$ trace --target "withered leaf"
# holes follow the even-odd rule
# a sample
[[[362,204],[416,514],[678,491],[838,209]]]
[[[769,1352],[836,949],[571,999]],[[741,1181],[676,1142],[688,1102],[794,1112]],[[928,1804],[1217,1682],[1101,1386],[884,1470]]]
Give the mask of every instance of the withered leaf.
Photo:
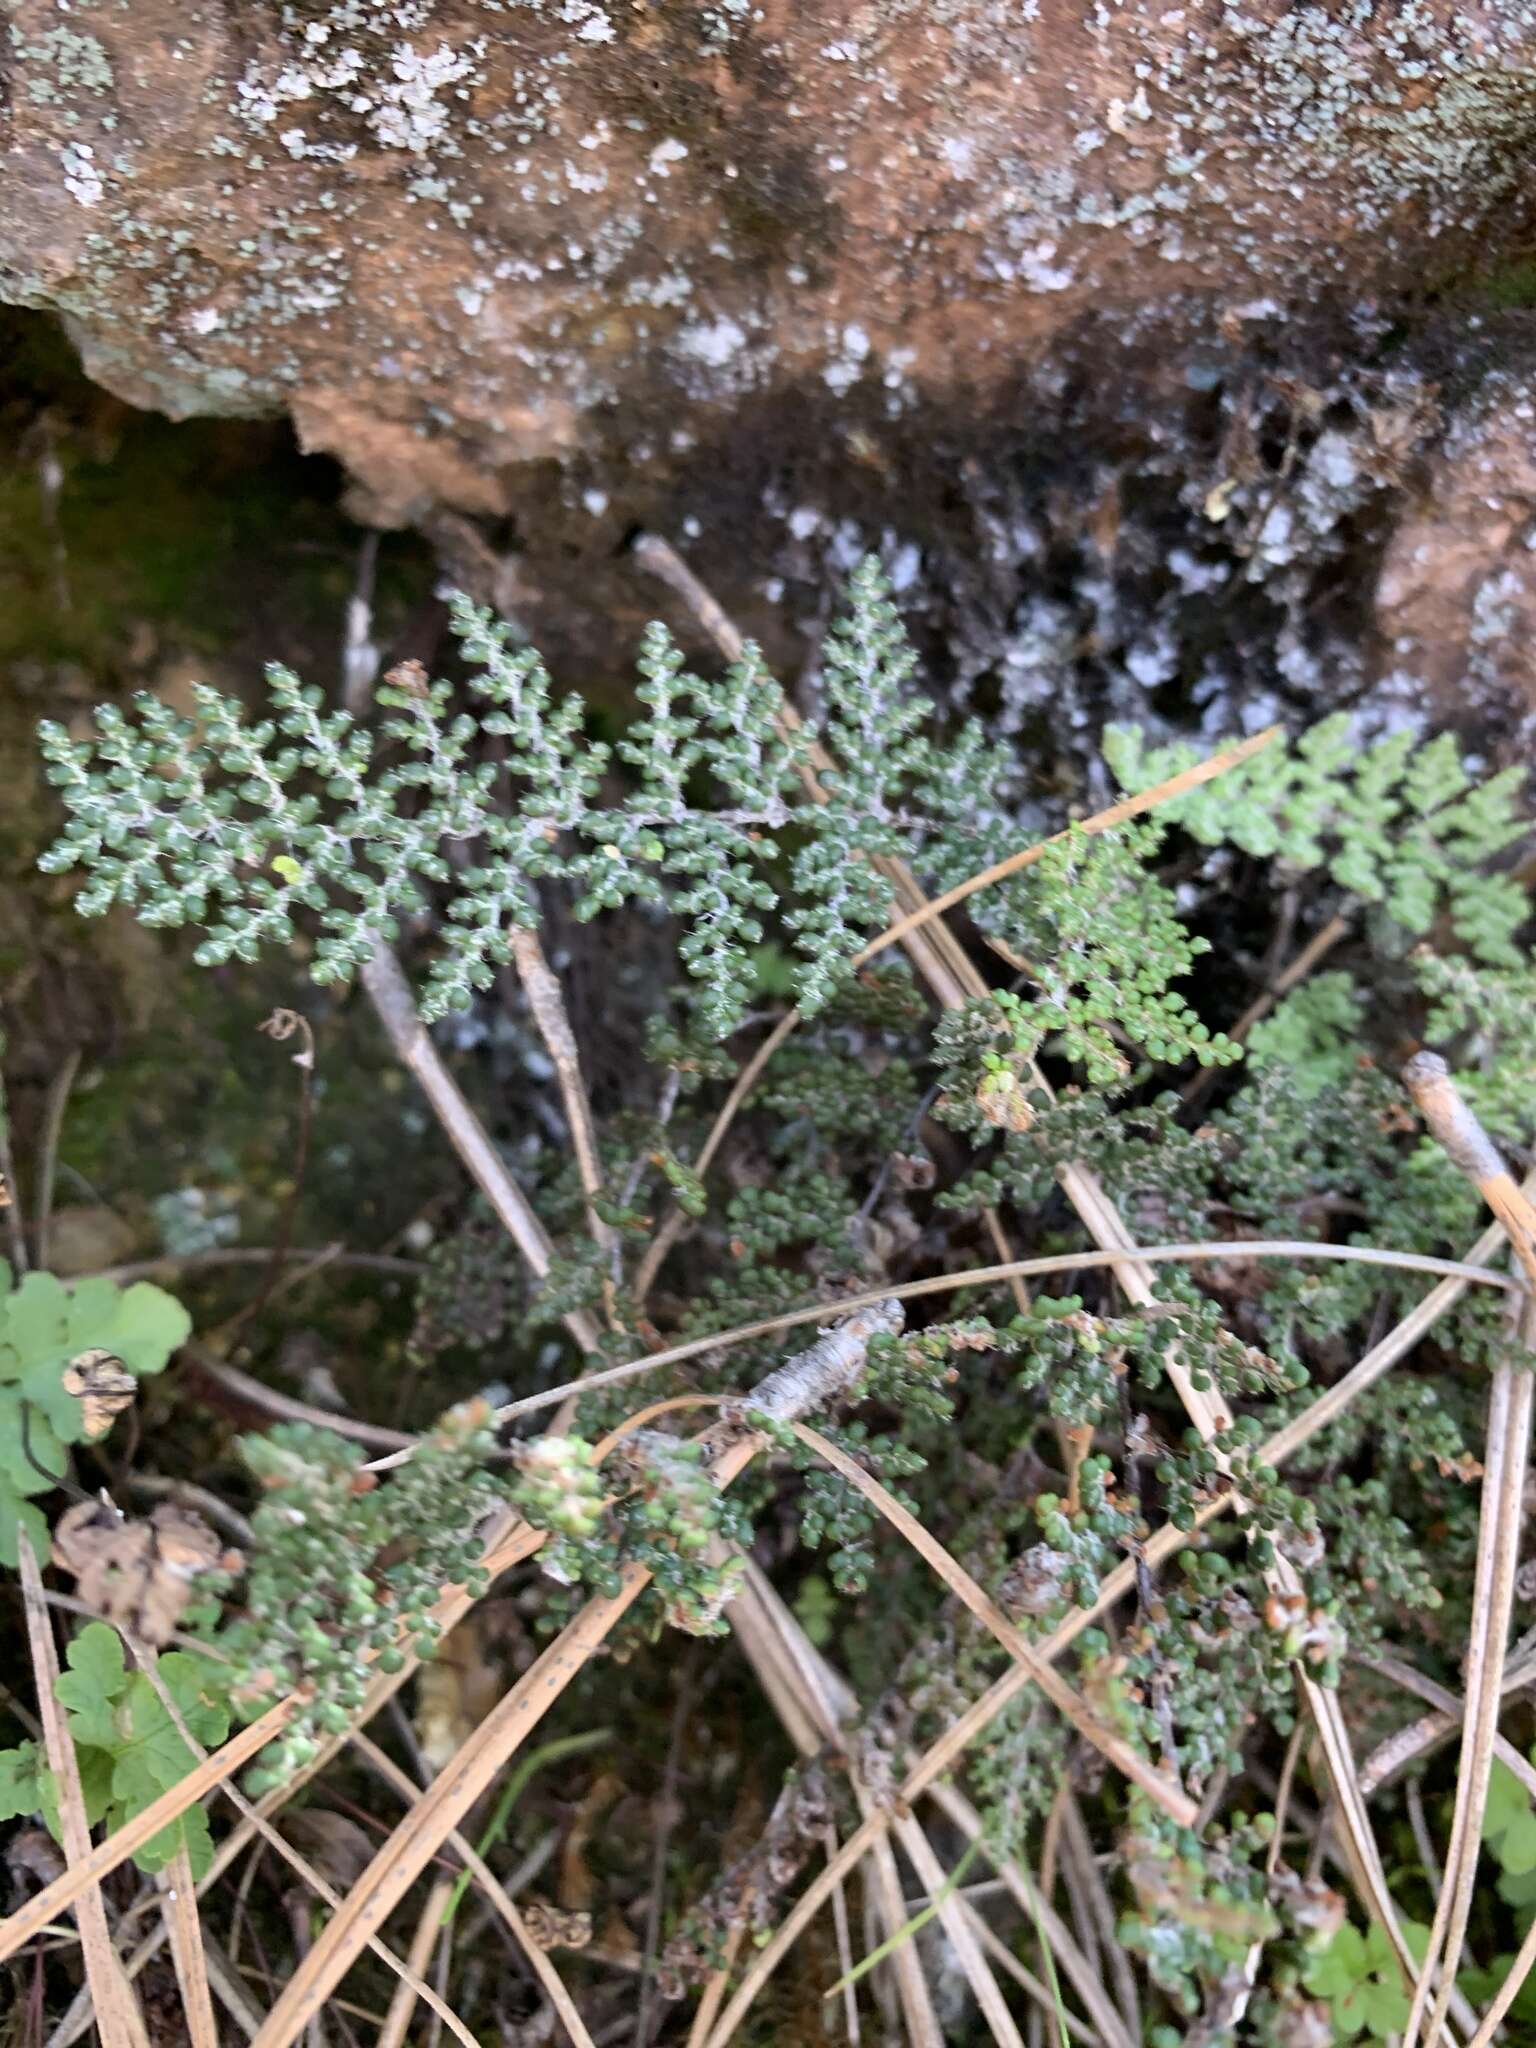
[[[529,1937],[542,1951],[557,1948],[579,1949],[591,1942],[593,1930],[592,1915],[587,1911],[565,1911],[542,1899],[534,1897],[520,1908]]]
[[[195,1593],[197,1579],[211,1572],[237,1572],[244,1562],[240,1552],[224,1549],[215,1533],[194,1514],[168,1503],[157,1507],[147,1521],[126,1519],[107,1501],[85,1501],[68,1508],[53,1530],[52,1561],[76,1578],[79,1597],[111,1622],[126,1627],[154,1646],[168,1642]]]
[[[96,1442],[108,1434],[116,1417],[132,1404],[137,1382],[114,1354],[99,1348],[80,1353],[64,1370],[62,1381],[65,1392],[82,1403],[85,1442]]]

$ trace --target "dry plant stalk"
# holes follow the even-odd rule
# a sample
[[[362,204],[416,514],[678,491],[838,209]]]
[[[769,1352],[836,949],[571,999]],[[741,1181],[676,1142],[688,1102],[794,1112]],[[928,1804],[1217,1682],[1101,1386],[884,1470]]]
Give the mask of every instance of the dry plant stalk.
[[[162,1909],[192,2048],[220,2048],[220,2037],[212,2005],[209,1976],[195,1886],[187,1850],[183,1844],[166,1867],[161,1884]]]
[[[397,1056],[416,1079],[453,1146],[537,1278],[548,1272],[553,1249],[547,1234],[445,1066],[421,1018],[408,981],[395,956],[381,945],[360,970],[362,981]],[[581,1349],[595,1350],[598,1333],[589,1315],[578,1309],[562,1319]]]
[[[1427,1701],[1435,1710],[1385,1739],[1366,1761],[1359,1774],[1363,1793],[1369,1798],[1391,1777],[1465,1727],[1467,1703],[1398,1657],[1380,1654],[1359,1660],[1363,1667]],[[1502,1735],[1494,1736],[1494,1753],[1522,1784],[1536,1804],[1536,1765]],[[1529,1687],[1536,1674],[1536,1661],[1513,1653],[1501,1673],[1500,1690],[1505,1697]]]
[[[1058,1712],[1126,1776],[1183,1826],[1193,1826],[1199,1809],[1196,1802],[1126,1741],[1106,1729],[944,1546],[879,1482],[831,1442],[806,1425],[794,1423],[794,1434],[869,1500],[1019,1664]]]
[[[1496,1369],[1490,1390],[1472,1624],[1465,1669],[1466,1709],[1446,1869],[1404,2036],[1404,2048],[1415,2048],[1428,2011],[1431,2038],[1440,2028],[1452,1997],[1470,1915],[1502,1693],[1502,1668],[1512,1609],[1531,1430],[1533,1350],[1536,1346],[1536,1303],[1527,1300],[1519,1313],[1518,1340],[1525,1355]],[[1407,1063],[1403,1078],[1429,1131],[1496,1213],[1529,1280],[1536,1284],[1536,1211],[1509,1174],[1491,1139],[1461,1096],[1440,1056],[1423,1051]]]
[[[289,2048],[444,1841],[648,1584],[650,1573],[635,1563],[623,1570],[619,1594],[592,1598],[488,1716],[408,1814],[295,1972],[258,2036],[257,2048]],[[878,1303],[823,1336],[811,1349],[768,1376],[755,1392],[754,1405],[777,1419],[792,1420],[801,1405],[823,1401],[853,1382],[871,1336],[899,1325],[899,1309]],[[714,1436],[712,1474],[718,1486],[728,1485],[755,1455],[763,1440],[747,1429],[727,1424]]]
[[[29,1539],[23,1534],[17,1552],[29,1643],[48,1760],[56,1784],[66,1876],[73,1876],[89,1864],[92,1849],[74,1743],[54,1690],[61,1671],[37,1562]],[[98,1877],[82,1877],[76,1892],[76,1916],[86,1973],[103,2048],[149,2048],[143,2018],[112,1941]]]
[[[560,981],[549,965],[536,932],[515,926],[510,935],[514,961],[529,1007],[553,1066],[565,1113],[580,1184],[585,1198],[587,1227],[596,1245],[611,1257],[617,1253],[617,1239],[612,1227],[603,1221],[597,1209],[603,1190],[596,1129],[580,1065],[579,1050],[568,1016]]]
[[[1280,1466],[1399,1361],[1461,1297],[1469,1282],[1457,1276],[1442,1281],[1340,1380],[1259,1447],[1254,1456],[1265,1465]],[[708,2048],[723,2048],[758,1992],[831,1892],[856,1864],[869,1842],[890,1823],[886,1814],[878,1813],[865,1820],[812,1882],[768,1943],[756,1954]],[[1013,1665],[934,1742],[897,1789],[897,1802],[911,1804],[956,1765],[966,1750],[1030,1681],[1021,1666]],[[1133,1589],[1137,1568],[1128,1560],[1104,1577],[1091,1604],[1073,1610],[1035,1649],[1040,1658],[1053,1661],[1087,1627]],[[1193,1532],[1165,1523],[1143,1548],[1147,1564],[1163,1563],[1233,1503],[1228,1492],[1198,1509]],[[1502,1225],[1494,1223],[1469,1251],[1469,1261],[1491,1258],[1506,1240]],[[1536,1933],[1533,1929],[1526,1968],[1536,1965]],[[1536,1186],[1536,1171],[1524,1185]]]

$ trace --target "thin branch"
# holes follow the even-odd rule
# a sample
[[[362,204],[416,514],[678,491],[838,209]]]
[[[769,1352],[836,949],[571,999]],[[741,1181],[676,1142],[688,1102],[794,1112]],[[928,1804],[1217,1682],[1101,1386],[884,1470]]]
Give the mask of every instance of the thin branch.
[[[432,1951],[442,1929],[443,1913],[456,1882],[450,1877],[440,1875],[434,1880],[417,1920],[405,1958],[407,1966],[415,1978],[423,1978],[431,1960]],[[397,1982],[384,2025],[379,2034],[377,2048],[403,2048],[407,2031],[415,2014],[417,1999],[411,1978],[401,1978]]]
[[[1466,1713],[1446,1871],[1405,2031],[1403,2048],[1415,2048],[1428,2010],[1430,2037],[1439,2031],[1452,1997],[1470,1915],[1502,1693],[1501,1676],[1514,1595],[1532,1415],[1532,1351],[1536,1346],[1536,1303],[1520,1308],[1517,1341],[1521,1354],[1496,1368],[1490,1390],[1472,1624],[1465,1663]],[[1416,1055],[1403,1070],[1407,1087],[1433,1136],[1498,1216],[1527,1275],[1536,1280],[1536,1210],[1510,1177],[1492,1141],[1457,1090],[1442,1059],[1428,1052]]]
[[[516,925],[510,934],[513,957],[530,1011],[551,1060],[564,1109],[579,1179],[585,1199],[588,1230],[596,1244],[611,1260],[617,1249],[616,1234],[597,1212],[604,1194],[597,1138],[587,1087],[581,1072],[577,1042],[569,1020],[561,984],[548,963],[536,932]]]
[[[779,1046],[790,1036],[800,1021],[800,1013],[792,1008],[775,1026],[739,1072],[690,1169],[697,1177],[706,1173],[736,1116]],[[643,1306],[663,1262],[686,1226],[687,1217],[680,1207],[672,1207],[638,1265],[632,1291],[636,1303]]]
[[[1532,1283],[1536,1285],[1536,1209],[1512,1178],[1491,1139],[1454,1086],[1443,1058],[1424,1051],[1411,1059],[1403,1069],[1403,1078],[1423,1119],[1452,1162],[1471,1180],[1504,1227],[1512,1249]]]
[[[78,1276],[109,1279],[122,1285],[163,1274],[193,1275],[226,1266],[268,1263],[274,1255],[273,1248],[235,1247],[181,1255],[167,1254],[99,1269],[93,1274]],[[381,1273],[390,1276],[415,1278],[427,1270],[426,1261],[390,1255],[348,1252],[338,1242],[325,1247],[289,1251],[294,1261]]]
[[[998,1986],[973,1927],[974,1916],[956,1893],[954,1873],[946,1873],[921,1826],[914,1820],[901,1825],[901,1839],[918,1878],[929,1894],[930,1904],[924,1911],[937,1913],[994,2041],[1002,2048],[1024,2048],[1023,2040]]]
[[[884,1298],[905,1300],[1004,1282],[1015,1276],[1032,1277],[1098,1267],[1124,1265],[1124,1249],[1104,1248],[1016,1260],[923,1279],[785,1313],[715,1335],[692,1340],[514,1401],[496,1411],[501,1422],[687,1359],[858,1309]],[[1522,1292],[1521,1280],[1481,1265],[1374,1247],[1320,1243],[1309,1240],[1224,1240],[1137,1248],[1136,1257],[1146,1264],[1244,1258],[1292,1258],[1364,1263]]]
[[[1354,1661],[1430,1704],[1435,1709],[1380,1745],[1360,1773],[1362,1790],[1369,1797],[1389,1778],[1466,1725],[1467,1703],[1399,1657],[1382,1653]],[[1494,1741],[1494,1752],[1536,1801],[1536,1766],[1512,1743],[1499,1734]],[[1500,1691],[1505,1696],[1530,1684],[1536,1665],[1528,1656],[1512,1656],[1502,1673]]]
[[[80,1878],[75,1907],[84,1964],[102,2048],[149,2048],[143,2018],[112,1943],[98,1876],[88,1874],[91,1844],[76,1749],[55,1691],[60,1674],[57,1649],[44,1598],[40,1571],[29,1537],[23,1531],[18,1544],[19,1569],[28,1637],[49,1764],[56,1786],[66,1874]]]
[[[1468,2048],[1488,2048],[1536,1963],[1536,1920],[1533,1920],[1495,1998],[1468,2044]]]
[[[451,1144],[538,1279],[549,1271],[553,1248],[549,1236],[440,1057],[420,1015],[407,978],[393,954],[381,945],[361,968],[361,980],[397,1055],[419,1083]],[[598,1348],[598,1330],[586,1311],[574,1310],[562,1320],[584,1352]]]
[[[81,1059],[79,1047],[72,1047],[65,1055],[49,1083],[39,1148],[38,1183],[36,1196],[37,1208],[34,1236],[36,1259],[39,1268],[47,1270],[56,1169],[63,1122],[71,1090]]]
[[[729,1611],[734,1635],[798,1754],[809,1759],[823,1746],[844,1749],[843,1725],[857,1709],[853,1691],[814,1648],[794,1614],[785,1606],[759,1567],[749,1560],[741,1594]],[[917,1951],[901,1943],[887,1957],[909,2040],[939,2044],[941,2037],[928,1983]],[[889,1839],[882,1834],[871,1845],[866,1896],[889,1938],[907,1917],[899,1875]],[[848,1783],[862,1818],[881,1811],[881,1799],[868,1784],[855,1756],[848,1756]],[[700,2014],[715,2011],[726,1986],[710,1984],[701,2001]],[[835,1914],[844,1893],[840,1882],[830,1889]],[[844,1995],[856,2014],[856,1991],[850,1984]],[[838,1855],[835,1837],[826,1842],[829,1861]],[[697,2015],[689,2042],[701,2039]]]
[[[996,1855],[987,1839],[978,1814],[961,1792],[950,1783],[936,1783],[929,1788],[929,1796],[950,1823],[969,1841],[976,1841],[1028,1921],[1042,1930],[1049,1949],[1081,2001],[1107,2048],[1134,2048],[1134,2041],[1105,1992],[1099,1974],[1053,1907],[1042,1897],[1018,1862]]]
[[[9,1099],[2,1070],[0,1073],[0,1213],[4,1218],[13,1274],[19,1281],[29,1270],[25,1228],[21,1203],[21,1192],[16,1176],[11,1134]],[[0,1028],[0,1059],[6,1048],[5,1032]]]
[[[1070,1782],[1066,1783],[1063,1816],[1064,1869],[1075,1872],[1077,1886],[1084,1895],[1099,1941],[1101,1952],[1107,1957],[1111,1984],[1128,2033],[1134,2042],[1143,2039],[1142,2017],[1134,1974],[1124,1947],[1118,1938],[1114,1907],[1095,1858],[1084,1819]],[[1283,1824],[1283,1810],[1277,1817],[1277,1827]]]
[[[410,1435],[312,1405],[287,1396],[234,1367],[197,1344],[183,1346],[183,1354],[197,1372],[243,1402],[277,1418],[314,1425],[367,1445],[387,1449],[414,1448],[419,1440]]]

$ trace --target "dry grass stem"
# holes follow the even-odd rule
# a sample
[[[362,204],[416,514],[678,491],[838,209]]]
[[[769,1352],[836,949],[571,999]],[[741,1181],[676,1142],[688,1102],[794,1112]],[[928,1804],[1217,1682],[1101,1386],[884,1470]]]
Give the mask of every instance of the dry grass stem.
[[[403,1977],[397,1983],[384,2025],[378,2037],[378,2048],[404,2048],[406,2034],[414,2016],[417,2000],[412,1978],[423,1979],[442,1928],[442,1916],[454,1889],[454,1879],[440,1876],[433,1883],[417,1921],[405,1959],[411,1977]]]
[[[1124,1265],[1126,1250],[1116,1247],[1020,1259],[925,1278],[789,1311],[723,1332],[672,1346],[507,1404],[497,1410],[497,1421],[503,1422],[691,1358],[862,1309],[883,1298],[904,1301],[1028,1277]],[[1373,1247],[1300,1240],[1261,1240],[1255,1239],[1163,1244],[1136,1248],[1135,1257],[1144,1264],[1286,1258],[1369,1264],[1519,1292],[1524,1283],[1509,1274],[1475,1264]],[[370,1469],[387,1470],[410,1454],[410,1449],[374,1463]]]
[[[1536,1347],[1536,1310],[1528,1301],[1519,1312],[1517,1341],[1522,1355],[1497,1368],[1490,1389],[1472,1623],[1465,1666],[1466,1711],[1446,1869],[1405,2032],[1403,2048],[1415,2048],[1428,2011],[1430,2037],[1439,2030],[1453,1994],[1471,1908],[1502,1693],[1503,1662],[1513,1604],[1531,1429],[1533,1351]],[[1513,1252],[1529,1278],[1536,1281],[1536,1210],[1509,1174],[1492,1141],[1458,1091],[1443,1060],[1427,1051],[1409,1060],[1403,1076],[1421,1116],[1452,1162],[1472,1181],[1505,1228]]]
[[[618,1249],[614,1231],[598,1214],[597,1205],[604,1195],[596,1131],[588,1092],[581,1071],[578,1045],[569,1020],[560,981],[550,967],[536,932],[515,925],[510,932],[513,957],[528,1005],[551,1061],[564,1108],[579,1180],[585,1198],[588,1230],[596,1244],[611,1257]]]
[[[954,1953],[994,2041],[1002,2048],[1024,2048],[1023,2040],[973,1928],[974,1912],[956,1892],[945,1888],[951,1881],[916,1817],[897,1821],[897,1831],[901,1844],[922,1886],[936,1903],[937,1913]]]
[[[815,1430],[799,1423],[793,1425],[796,1435],[869,1500],[1022,1667],[1042,1693],[1082,1737],[1181,1826],[1192,1826],[1198,1811],[1197,1803],[1088,1709],[942,1544],[872,1476]]]
[[[1365,1762],[1359,1773],[1363,1795],[1370,1797],[1393,1776],[1461,1730],[1467,1721],[1467,1703],[1398,1657],[1382,1654],[1360,1659],[1361,1665],[1429,1702],[1435,1710],[1384,1740]],[[1496,1735],[1493,1752],[1520,1781],[1536,1804],[1536,1767],[1511,1741]],[[1536,1661],[1528,1655],[1510,1657],[1501,1675],[1500,1690],[1504,1696],[1529,1687],[1536,1674]]]
[[[422,1020],[409,983],[394,955],[381,945],[361,968],[361,979],[396,1054],[417,1081],[450,1142],[536,1277],[545,1276],[553,1250],[547,1233],[444,1064]],[[577,1309],[562,1320],[582,1350],[596,1349],[598,1330],[589,1315]]]
[[[194,1881],[187,1851],[183,1844],[166,1867],[160,1889],[162,1908],[191,2048],[219,2048],[219,2032],[212,2004],[208,1967]]]
[[[61,1670],[37,1561],[25,1532],[18,1544],[19,1571],[28,1638],[49,1765],[56,1785],[66,1879],[73,1880],[73,1901],[89,1991],[103,2048],[149,2048],[143,2018],[112,1941],[98,1875],[90,1872],[91,1843],[76,1753],[64,1713],[54,1693]],[[51,1912],[40,1919],[40,1928],[57,1916]]]

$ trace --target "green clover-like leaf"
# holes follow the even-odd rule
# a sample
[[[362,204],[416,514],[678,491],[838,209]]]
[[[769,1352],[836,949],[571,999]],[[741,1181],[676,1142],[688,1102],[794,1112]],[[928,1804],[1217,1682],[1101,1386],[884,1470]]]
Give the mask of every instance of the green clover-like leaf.
[[[41,1779],[43,1768],[39,1744],[27,1740],[14,1748],[0,1752],[0,1821],[27,1817],[39,1811],[42,1801]]]

